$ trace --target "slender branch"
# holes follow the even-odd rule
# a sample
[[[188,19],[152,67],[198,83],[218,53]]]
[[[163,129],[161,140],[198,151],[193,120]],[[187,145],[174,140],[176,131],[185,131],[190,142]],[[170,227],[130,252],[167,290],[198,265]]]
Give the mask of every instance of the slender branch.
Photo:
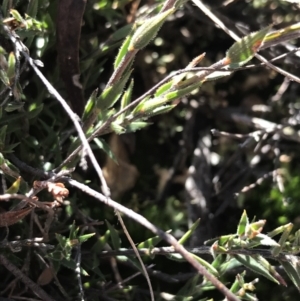
[[[233,301],[239,301],[239,298],[232,293],[227,287],[214,276],[207,271],[205,267],[195,260],[192,254],[187,251],[173,236],[163,231],[147,220],[146,218],[130,209],[129,209],[96,191],[87,186],[72,179],[66,179],[66,182],[75,187],[76,187],[85,193],[93,197],[99,201],[115,209],[129,217],[145,227],[174,247],[174,250],[181,254],[195,269],[209,281],[222,293],[226,296],[228,300]]]
[[[201,0],[192,0],[195,5],[216,24],[226,33],[236,41],[240,40],[240,37],[232,31],[228,29],[222,21],[205,6]],[[270,68],[296,82],[300,83],[300,78],[297,77],[291,74],[280,68],[273,65],[259,54],[255,54],[255,57],[264,63]],[[272,46],[283,41],[275,41],[274,39],[272,45],[269,44],[271,43],[267,43],[266,47],[267,46]],[[300,35],[299,31],[298,36]],[[294,34],[296,34],[295,31]]]
[[[145,266],[135,245],[129,233],[121,216],[119,212],[117,210],[116,213],[119,221],[128,240],[135,254],[139,261],[143,271],[148,284],[150,293],[151,301],[155,301],[153,290],[149,275]]]
[[[81,301],[85,301],[84,294],[83,286],[82,286],[81,269],[81,244],[80,244],[75,248],[77,248],[76,257],[75,256],[76,266],[75,271],[77,280],[78,282],[79,289]]]
[[[33,238],[35,239],[30,239],[11,241],[1,241],[0,244],[0,248],[8,248],[12,250],[14,251],[12,252],[18,252],[22,250],[22,247],[36,247],[40,249],[43,248],[41,249],[49,250],[54,249],[54,246],[52,245],[43,243],[43,238]]]
[[[2,25],[5,31],[16,48],[26,59],[37,75],[43,83],[51,95],[53,95],[60,103],[72,121],[77,131],[84,148],[87,152],[96,171],[102,184],[104,194],[108,197],[110,196],[110,192],[104,177],[101,169],[97,161],[87,140],[79,122],[79,117],[75,114],[67,103],[45,77],[42,73],[37,67],[35,61],[29,56],[28,51],[26,47],[15,33],[9,30],[8,26]]]
[[[237,255],[247,255],[252,256],[259,255],[265,258],[276,260],[282,260],[286,261],[287,260],[286,256],[295,255],[295,253],[282,252],[278,256],[274,256],[270,250],[262,249],[254,249],[241,248],[237,249],[229,249],[226,251],[218,249],[214,250],[214,254]],[[162,255],[179,254],[173,247],[156,247],[151,249],[147,248],[136,249],[140,255],[150,256],[157,255]],[[130,256],[136,256],[136,252],[132,249],[119,249],[121,250],[116,250],[102,251],[100,254],[101,257]],[[186,250],[191,253],[197,255],[212,255],[210,246],[201,246],[199,247],[192,247],[194,248],[185,247]]]

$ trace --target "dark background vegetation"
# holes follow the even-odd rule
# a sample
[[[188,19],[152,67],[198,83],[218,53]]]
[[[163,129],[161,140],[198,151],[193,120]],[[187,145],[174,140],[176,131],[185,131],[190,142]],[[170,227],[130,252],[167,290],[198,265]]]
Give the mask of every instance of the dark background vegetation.
[[[248,70],[239,71],[228,77],[204,84],[199,92],[182,99],[180,104],[170,113],[153,117],[150,126],[140,131],[119,136],[112,134],[103,137],[121,163],[117,165],[109,160],[103,150],[92,143],[97,159],[103,168],[114,199],[144,216],[163,230],[171,229],[174,236],[179,239],[197,217],[202,217],[200,227],[188,244],[199,247],[206,239],[234,232],[244,208],[250,218],[267,219],[266,231],[291,222],[298,228],[300,223],[299,166],[300,158],[299,143],[273,133],[265,136],[255,153],[256,143],[247,147],[240,147],[245,140],[211,134],[211,129],[245,135],[256,130],[253,126],[232,120],[232,113],[265,119],[278,124],[291,125],[296,133],[299,129],[300,88],[298,83],[286,81],[284,77],[265,67],[259,67]],[[166,22],[153,42],[139,52],[135,60],[133,76],[135,82],[133,99],[141,95],[171,72],[185,67],[197,54],[207,53],[201,65],[208,66],[222,58],[233,41],[191,2],[187,3]],[[25,122],[21,118],[11,121],[16,112],[4,112],[0,124],[8,124],[7,144],[19,142],[13,154],[22,161],[33,167],[50,170],[59,165],[66,156],[71,143],[76,135],[71,122],[55,99],[51,97],[29,66],[22,74],[20,80],[25,98],[25,111],[32,105],[44,105],[43,110],[34,118]],[[84,97],[86,101],[95,88],[103,89],[113,70],[113,61],[124,36],[114,40],[113,33],[142,15],[142,9],[155,5],[154,1],[104,1],[89,0],[86,5],[81,31],[80,50],[81,81],[84,87]],[[82,245],[82,266],[90,276],[83,276],[86,300],[150,300],[146,280],[141,274],[119,287],[115,285],[118,280],[128,278],[138,270],[121,259],[116,261],[100,257],[95,248],[97,240],[94,236]],[[250,32],[274,23],[274,29],[279,29],[299,21],[300,9],[298,5],[285,1],[234,1],[207,1],[213,11],[228,27],[242,36],[238,25]],[[101,238],[107,230],[106,219],[120,232],[122,248],[131,248],[112,210],[81,192],[70,187],[69,202],[58,209],[49,234],[51,243],[56,245],[55,232],[67,236],[73,221],[85,233],[96,232]],[[69,100],[64,83],[60,77],[56,36],[57,1],[38,1],[37,20],[44,20],[49,26],[44,33],[33,33],[33,40],[29,47],[31,56],[44,62],[42,72],[63,97]],[[188,264],[172,261],[164,257],[157,257],[153,260],[145,259],[147,265],[154,263],[153,269],[162,275],[149,274],[158,300],[167,300],[158,294],[163,292],[175,295],[195,274]],[[261,278],[256,291],[259,300],[297,300],[299,293],[288,280],[288,289]],[[20,269],[27,261],[30,265],[25,272],[33,280],[37,280],[45,268],[34,250],[28,254],[26,248],[16,254],[8,248],[0,250]],[[0,297],[19,296],[34,298],[30,292],[0,265]],[[56,276],[72,300],[77,300],[78,290],[76,276],[72,269],[61,266]],[[95,171],[87,158],[87,168],[82,168],[79,163],[72,176],[99,191],[100,187]],[[153,234],[128,218],[123,218],[135,243],[143,242]],[[26,218],[9,228],[8,240],[27,239],[30,219]],[[299,57],[295,55],[278,62],[278,66],[295,75],[299,75]],[[65,299],[52,281],[43,287],[56,301]],[[284,45],[260,52],[268,59],[287,51]],[[30,188],[36,177],[22,170],[21,175],[24,180],[22,191],[26,193],[25,182]],[[12,7],[24,15],[28,6],[28,1],[12,1]],[[199,300],[206,296],[221,300],[222,296],[213,291],[191,299],[178,298],[173,300]],[[14,48],[2,31],[0,44],[9,53]],[[243,271],[237,269],[230,272],[222,281],[226,283],[232,282],[236,273]],[[15,180],[2,174],[3,191]],[[253,188],[240,192],[265,175],[264,180]],[[1,208],[6,211],[13,206],[12,202],[1,202]],[[93,227],[83,226],[94,220],[104,222]],[[188,179],[196,180],[193,190],[186,184]],[[38,227],[33,226],[33,237],[41,236]],[[40,221],[45,222],[45,212],[37,211]],[[44,47],[38,50],[37,39],[43,39]],[[287,88],[281,96],[278,91],[285,82]],[[0,233],[3,240],[8,232],[3,226]],[[193,191],[197,194],[196,203],[191,202]],[[39,200],[46,200],[50,196],[45,193]],[[250,281],[257,276],[248,271]],[[12,161],[10,155],[4,153],[4,157]],[[171,282],[174,276],[179,282]]]

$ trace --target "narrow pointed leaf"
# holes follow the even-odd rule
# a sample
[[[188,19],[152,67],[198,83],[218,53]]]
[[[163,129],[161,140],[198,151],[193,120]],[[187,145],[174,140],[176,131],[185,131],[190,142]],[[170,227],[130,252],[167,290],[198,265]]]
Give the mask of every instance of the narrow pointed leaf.
[[[270,26],[264,28],[257,32],[252,33],[244,37],[240,40],[233,44],[229,49],[226,54],[226,60],[230,68],[235,68],[239,67],[243,65],[253,58],[259,49],[262,44],[265,37],[271,28]]]
[[[21,181],[21,177],[18,177],[16,181],[7,189],[5,193],[12,194],[18,193],[20,186]]]
[[[249,242],[247,247],[250,248],[252,248],[256,246],[262,245],[266,246],[270,246],[274,247],[277,246],[278,248],[279,244],[276,241],[264,234],[259,234],[253,238]]]
[[[297,288],[299,291],[300,289],[300,276],[296,269],[292,263],[293,262],[287,261],[281,261],[281,264],[284,269],[286,273],[290,279],[294,284]]]
[[[134,83],[133,79],[132,79],[127,89],[123,94],[122,98],[121,99],[121,104],[120,108],[121,110],[127,107],[131,100],[132,96],[132,94]],[[118,120],[123,121],[125,117],[128,113],[128,111],[124,112],[126,113],[121,114],[118,118]]]
[[[288,238],[293,227],[293,224],[291,223],[287,224],[289,225],[285,225],[285,229],[282,234],[278,243],[280,245],[278,246],[273,248],[272,251],[272,255],[277,256],[282,250],[284,246],[286,241]]]
[[[38,116],[41,111],[43,110],[44,106],[44,104],[42,103],[38,105],[33,109],[28,112],[27,117],[28,119],[32,119]]]
[[[195,221],[195,222],[191,227],[180,239],[179,241],[178,239],[178,243],[183,245],[190,237],[195,231],[199,225],[200,221],[200,218]]]
[[[218,277],[219,275],[218,271],[209,263],[200,257],[194,254],[193,253],[193,258],[195,259],[211,273],[215,276]]]
[[[162,240],[159,236],[154,236],[156,237],[152,237],[148,239],[143,242],[139,243],[137,246],[138,249],[154,247]],[[171,231],[172,230],[168,230],[167,233],[170,233]]]
[[[96,234],[94,233],[87,233],[89,234],[85,234],[78,237],[79,242],[82,243],[86,241],[90,238]]]
[[[288,286],[283,278],[269,262],[263,257],[259,255],[256,255],[255,258],[259,263],[267,269],[274,278],[278,280],[279,283],[285,286]]]
[[[119,98],[120,97],[131,73],[131,71],[130,71],[125,74],[124,74],[122,78],[112,86],[110,86],[103,91],[97,100],[97,108],[103,111],[113,106]]]
[[[130,102],[132,95],[132,94],[134,83],[133,79],[132,79],[127,89],[123,95],[122,97],[121,104],[121,109],[124,109]]]
[[[98,138],[96,138],[93,140],[99,148],[100,149],[104,151],[108,157],[117,163],[117,159],[113,152],[112,152],[110,147],[106,142],[104,139]]]
[[[249,226],[249,219],[248,219],[246,211],[244,210],[239,223],[238,225],[237,232],[238,235],[241,236],[245,235],[247,227]]]
[[[18,22],[23,23],[24,21],[24,20],[20,14],[17,10],[12,9],[11,8],[10,13]]]
[[[155,116],[160,114],[164,114],[167,113],[177,106],[177,104],[173,104],[175,105],[167,105],[160,107],[156,108],[151,112],[146,115],[148,116]]]
[[[135,121],[133,122],[132,122],[128,125],[126,126],[125,131],[128,132],[134,132],[138,130],[142,129],[148,126],[149,126],[150,123],[142,121]]]
[[[92,112],[97,106],[97,99],[98,89],[95,89],[92,93],[87,102],[85,106],[82,118],[83,121],[85,121]]]
[[[248,255],[234,255],[233,257],[241,263],[246,267],[255,272],[278,284],[280,283],[272,276],[268,270],[264,267],[256,260],[252,257]]]
[[[175,12],[175,8],[170,8],[170,9],[163,12],[151,18],[145,20],[141,26],[137,28],[132,37],[128,48],[131,52],[133,50],[138,50],[144,48],[157,34],[160,28],[163,24],[169,15],[173,14]]]
[[[131,40],[132,39],[133,31],[131,31],[131,33],[127,36],[122,45],[116,57],[114,64],[114,69],[118,69],[117,68],[120,64],[123,58],[126,54],[128,52],[128,48]]]
[[[166,92],[172,87],[173,83],[174,82],[170,81],[164,84],[156,90],[155,95],[154,93],[155,97],[157,97],[165,93]]]
[[[11,84],[11,80],[14,78],[15,74],[15,69],[16,61],[15,56],[13,52],[12,51],[9,55],[8,60],[8,64],[7,75],[10,81],[10,85]]]
[[[120,240],[119,235],[118,233],[112,225],[106,220],[107,227],[109,228],[112,242],[114,249],[116,250],[120,249]]]

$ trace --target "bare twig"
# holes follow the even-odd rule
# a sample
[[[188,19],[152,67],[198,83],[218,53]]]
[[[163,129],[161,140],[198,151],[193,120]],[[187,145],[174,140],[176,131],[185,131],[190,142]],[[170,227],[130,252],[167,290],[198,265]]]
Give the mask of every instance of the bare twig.
[[[259,130],[263,130],[266,133],[278,133],[286,139],[294,141],[300,143],[300,137],[296,131],[290,126],[286,126],[279,124],[274,123],[270,121],[260,118],[255,117],[251,117],[232,110],[229,107],[224,109],[219,109],[214,112],[220,117],[220,118],[230,120],[235,122],[239,124],[243,124],[254,128]]]
[[[82,284],[81,271],[81,244],[78,244],[76,247],[77,251],[76,252],[76,256],[75,260],[76,262],[76,266],[75,270],[76,276],[78,282],[80,294],[80,297],[81,301],[84,301],[84,292]]]
[[[140,263],[149,287],[150,294],[151,298],[151,301],[153,301],[155,300],[153,290],[149,276],[149,275],[145,266],[134,243],[127,229],[119,212],[117,211],[116,210],[116,214],[120,223],[127,238],[130,243],[131,246],[134,251],[136,256],[138,259]]]
[[[21,251],[22,247],[33,247],[42,248],[46,250],[54,249],[54,246],[52,245],[43,243],[43,238],[33,238],[35,239],[30,239],[11,241],[4,241],[0,242],[0,248],[9,248],[14,251],[12,252],[17,252]]]

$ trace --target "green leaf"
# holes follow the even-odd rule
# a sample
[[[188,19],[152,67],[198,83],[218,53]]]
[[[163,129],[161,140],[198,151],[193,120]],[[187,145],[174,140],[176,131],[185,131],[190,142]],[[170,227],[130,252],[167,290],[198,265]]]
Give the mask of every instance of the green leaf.
[[[120,96],[123,91],[124,87],[126,84],[131,74],[131,71],[129,71],[124,74],[120,80],[116,82],[113,86],[110,86],[103,91],[97,100],[97,108],[103,111],[111,107],[116,103]]]
[[[126,126],[125,131],[126,132],[134,132],[138,130],[142,129],[150,125],[149,124],[148,122],[140,121],[133,121],[135,122],[130,122],[130,124]]]
[[[141,102],[133,111],[132,114],[135,116],[143,115],[152,114],[155,108],[164,108],[164,106],[168,101],[169,100],[165,98],[165,96],[161,97],[155,98],[152,98],[146,101]]]
[[[17,10],[12,9],[11,8],[10,13],[13,17],[15,19],[19,22],[22,23],[24,23],[24,20],[20,14]]]
[[[284,226],[284,230],[285,229],[282,234],[278,243],[280,245],[278,246],[273,248],[272,250],[272,254],[273,256],[277,256],[282,250],[284,246],[286,241],[288,238],[293,227],[293,225],[292,223],[288,223],[290,224]]]
[[[12,153],[15,147],[18,147],[16,146],[20,145],[21,142],[17,142],[12,144],[6,145],[5,146],[3,152],[4,153]]]
[[[286,255],[286,258],[290,260],[286,261],[280,261],[282,266],[287,274],[288,276],[297,288],[299,291],[300,289],[300,277],[299,273],[296,268],[297,267],[295,266],[299,264],[299,260],[298,258],[294,256],[290,256]]]
[[[195,231],[199,225],[200,221],[200,218],[195,221],[195,222],[191,227],[180,239],[179,241],[178,239],[178,243],[183,245],[190,237]]]
[[[157,34],[160,28],[168,17],[170,15],[174,13],[176,9],[175,8],[171,8],[151,18],[144,20],[142,25],[139,27],[137,29],[134,33],[130,41],[130,43],[128,47],[129,51],[138,50],[144,48]]]
[[[79,229],[80,228],[75,225],[75,222],[74,220],[70,228],[69,239],[70,240],[78,239],[77,238],[78,233]]]
[[[261,233],[252,238],[250,244],[252,248],[254,245],[275,246],[279,246],[279,244],[274,240],[267,235]]]
[[[134,83],[133,78],[130,83],[128,88],[127,89],[123,94],[121,101],[121,105],[120,108],[121,110],[127,107],[131,100],[132,94]],[[120,115],[117,119],[123,121],[126,115],[127,115],[126,112],[125,113]]]
[[[67,268],[73,270],[75,270],[77,266],[77,264],[73,259],[69,259],[63,258],[60,263]],[[89,275],[84,269],[80,268],[80,273],[85,276],[89,276]]]
[[[220,246],[224,246],[229,240],[233,239],[236,235],[234,234],[228,234],[230,235],[225,235],[211,239],[210,239],[206,241],[205,240],[205,245],[212,245],[216,242],[218,242],[219,247]]]
[[[244,210],[238,225],[237,232],[237,233],[240,237],[244,235],[245,235],[246,231],[249,226],[249,219],[248,219],[246,211]]]
[[[168,101],[174,100],[184,96],[188,95],[192,92],[201,87],[202,83],[195,77],[194,77],[184,81],[173,87],[173,89],[177,89],[176,90],[169,92],[164,95],[164,98]]]
[[[239,290],[241,286],[240,285],[240,274],[237,274],[237,275],[234,282],[231,287],[230,290],[232,293],[237,293]]]
[[[158,88],[155,93],[154,96],[157,97],[165,93],[166,92],[172,87],[173,83],[172,81],[169,81]]]
[[[64,257],[64,255],[61,251],[57,250],[53,252],[48,255],[49,257],[55,261],[61,261]]]
[[[36,106],[28,112],[27,117],[28,119],[32,119],[38,116],[42,111],[44,107],[44,105],[45,104],[41,103],[40,104]]]
[[[240,40],[233,44],[229,49],[226,54],[226,62],[230,68],[237,68],[243,65],[253,58],[258,51],[263,42],[264,39],[271,28],[270,26],[264,28],[257,32],[252,33],[244,37]]]
[[[118,233],[112,225],[106,220],[107,227],[108,227],[110,231],[111,241],[112,239],[112,244],[115,250],[121,249],[120,248],[120,240],[119,235]]]
[[[10,194],[14,194],[18,192],[19,190],[21,181],[21,177],[16,178],[18,179],[4,192]]]
[[[109,146],[105,141],[104,139],[100,138],[96,138],[93,140],[99,148],[100,149],[104,151],[109,157],[110,158],[115,162],[117,163],[117,159],[114,154],[111,150]]]
[[[5,108],[5,111],[8,112],[12,112],[18,110],[23,107],[25,103],[24,102],[16,101],[12,101],[10,102],[9,102]]]
[[[94,245],[91,250],[97,252],[95,253],[100,253],[103,249],[104,247],[107,243],[109,239],[110,235],[110,231],[108,230],[107,230],[104,235],[99,238],[98,239],[96,243]]]
[[[96,234],[94,233],[88,233],[90,234],[85,234],[78,237],[79,242],[82,243],[86,241],[90,238]]]
[[[227,272],[231,270],[241,266],[242,265],[239,261],[234,258],[230,258],[229,260],[227,256],[227,261],[226,261],[223,263],[221,265],[218,269],[219,273],[222,275]]]
[[[147,114],[149,116],[155,116],[161,114],[165,114],[169,112],[177,106],[177,104],[173,104],[175,105],[166,105],[161,107],[155,108],[152,112]]]
[[[7,76],[9,78],[10,84],[12,84],[11,82],[15,75],[15,69],[16,61],[15,56],[13,52],[10,52],[8,59],[8,63]]]
[[[114,64],[114,69],[118,69],[116,68],[119,67],[119,66],[123,58],[126,54],[128,52],[128,48],[133,35],[133,31],[131,31],[129,35],[126,38],[122,44],[122,45],[116,57]]]
[[[5,174],[14,178],[18,178],[20,176],[20,172],[19,171],[9,160],[5,159],[4,161],[0,166],[1,169],[4,173]],[[2,161],[1,158],[0,161]]]
[[[214,260],[211,264],[214,268],[219,269],[219,268],[226,260],[226,255],[224,254],[218,254],[214,259]]]
[[[161,242],[162,239],[158,236],[154,236],[156,237],[152,237],[138,244],[137,247],[138,249],[147,248],[155,247],[159,242]],[[170,233],[171,231],[172,230],[168,230],[167,233]]]
[[[270,263],[263,257],[259,255],[256,255],[255,258],[261,265],[265,267],[276,280],[278,280],[279,283],[285,286],[287,286],[286,282],[285,281],[282,277]]]
[[[122,126],[117,122],[113,122],[110,126],[112,130],[113,131],[118,134],[122,134],[126,132],[126,128],[125,128]]]
[[[246,267],[255,272],[278,284],[280,283],[270,274],[270,272],[255,259],[252,257],[248,255],[234,255],[232,256]]]
[[[61,248],[63,249],[67,247],[67,241],[66,237],[65,237],[60,234],[55,233],[57,234],[55,234],[57,241],[58,241]]]
[[[195,259],[211,273],[215,276],[218,277],[219,275],[218,271],[209,263],[200,257],[199,257],[194,254],[192,254],[194,259]]]
[[[87,102],[85,106],[82,118],[83,121],[85,121],[92,112],[97,106],[97,99],[98,89],[95,89],[92,93]]]

